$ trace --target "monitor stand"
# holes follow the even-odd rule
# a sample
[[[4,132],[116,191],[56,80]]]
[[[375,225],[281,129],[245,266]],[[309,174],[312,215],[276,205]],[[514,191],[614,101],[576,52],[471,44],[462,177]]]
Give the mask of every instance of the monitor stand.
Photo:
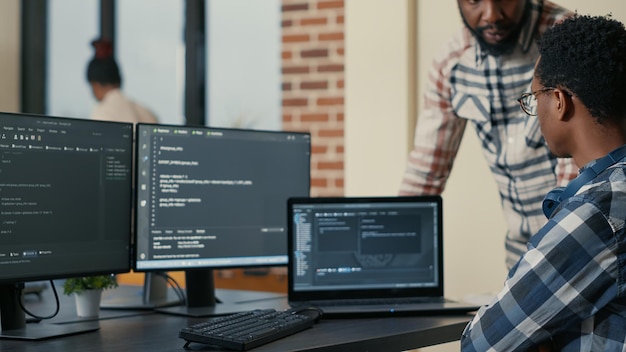
[[[120,310],[151,310],[157,308],[173,306],[182,304],[182,300],[178,297],[172,289],[168,288],[168,284],[164,274],[149,272],[145,274],[143,286],[124,285],[112,290],[108,290],[104,291],[100,307],[101,309]]]
[[[0,286],[0,306],[1,324],[0,339],[39,340],[94,331],[99,329],[98,322],[61,325],[40,323],[34,324],[26,324],[25,312],[21,308],[20,304],[23,300],[23,284],[4,284]]]
[[[185,278],[187,298],[187,305],[161,308],[156,309],[157,312],[190,317],[208,317],[228,315],[259,308],[271,307],[277,304],[282,295],[268,294],[257,295],[250,291],[250,297],[238,297],[236,302],[227,302],[216,297],[216,290],[214,284],[213,270],[209,269],[189,269],[185,271]]]

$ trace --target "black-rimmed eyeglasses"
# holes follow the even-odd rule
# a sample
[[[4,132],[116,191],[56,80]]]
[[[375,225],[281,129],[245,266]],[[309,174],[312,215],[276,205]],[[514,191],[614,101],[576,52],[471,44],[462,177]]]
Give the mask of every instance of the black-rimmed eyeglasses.
[[[533,92],[527,93],[522,94],[518,101],[522,110],[527,114],[531,116],[537,116],[537,101],[536,94],[556,89],[557,88],[551,87],[544,87],[544,88],[537,90]]]

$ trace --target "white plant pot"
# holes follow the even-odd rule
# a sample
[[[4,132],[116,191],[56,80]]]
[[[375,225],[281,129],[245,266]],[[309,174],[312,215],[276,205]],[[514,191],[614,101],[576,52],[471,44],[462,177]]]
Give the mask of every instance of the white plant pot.
[[[102,293],[102,290],[86,290],[79,294],[74,294],[75,297],[77,314],[80,317],[98,317],[99,315],[100,305]]]

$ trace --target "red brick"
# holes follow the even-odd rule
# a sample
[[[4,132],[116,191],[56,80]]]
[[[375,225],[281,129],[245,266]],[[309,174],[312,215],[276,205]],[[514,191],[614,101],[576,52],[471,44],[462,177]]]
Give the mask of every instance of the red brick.
[[[282,106],[307,106],[308,104],[308,100],[305,98],[295,98],[291,99],[283,99],[282,104]]]
[[[333,1],[320,1],[318,4],[317,8],[319,9],[323,9],[336,8],[334,9],[340,8],[344,8],[344,1],[342,0],[337,0]]]
[[[297,11],[302,11],[310,9],[307,3],[301,3],[299,4],[282,5],[282,12]]]
[[[300,24],[303,26],[326,25],[328,22],[327,18],[321,17],[322,18],[317,17],[319,18],[305,18],[300,21]]]
[[[344,135],[344,130],[342,129],[321,129],[318,133],[319,137],[343,137]]]
[[[344,83],[345,83],[344,79],[339,79],[337,82],[337,88],[344,88]]]
[[[343,161],[336,161],[334,162],[319,162],[318,161],[317,166],[319,170],[343,170],[344,165]]]
[[[283,43],[291,43],[302,42],[306,42],[310,41],[310,35],[306,34],[300,34],[296,35],[283,35],[282,40]]]
[[[328,65],[320,65],[318,68],[318,72],[343,72],[344,70],[344,65],[342,64],[332,64]]]
[[[311,187],[317,187],[326,188],[328,185],[327,179],[321,178],[311,178],[311,184],[310,182]]]
[[[317,58],[328,57],[328,49],[314,49],[312,50],[303,50],[300,54],[302,58]]]
[[[341,56],[344,56],[345,52],[344,48],[342,47],[337,49],[337,54]]]
[[[307,66],[295,66],[287,67],[283,66],[282,71],[283,74],[296,74],[309,73],[310,71],[309,67]]]
[[[311,148],[311,153],[314,154],[324,154],[327,152],[328,148],[327,146],[321,145],[313,145]]]
[[[301,121],[306,122],[328,122],[329,120],[329,115],[327,114],[302,114],[301,117]]]
[[[317,38],[321,41],[337,41],[344,40],[344,34],[341,32],[333,32],[335,33],[330,33],[320,34]]]
[[[294,54],[290,51],[283,51],[281,54],[281,58],[284,60],[288,60],[292,59],[293,55]]]
[[[307,90],[312,90],[327,89],[328,87],[328,82],[326,81],[319,81],[315,82],[302,82],[300,85],[300,89]]]
[[[293,25],[293,21],[291,20],[285,20],[281,21],[281,26],[282,28],[291,27]]]
[[[344,179],[342,178],[338,179],[336,179],[334,183],[335,183],[335,186],[339,188],[343,188],[344,186]]]
[[[342,97],[328,97],[324,98],[318,98],[316,102],[318,106],[340,105],[344,105],[344,98]]]
[[[282,83],[282,91],[288,91],[292,90],[292,83],[288,82],[284,82],[286,83]]]
[[[344,15],[338,15],[336,21],[339,24],[344,24],[345,20],[344,19]]]

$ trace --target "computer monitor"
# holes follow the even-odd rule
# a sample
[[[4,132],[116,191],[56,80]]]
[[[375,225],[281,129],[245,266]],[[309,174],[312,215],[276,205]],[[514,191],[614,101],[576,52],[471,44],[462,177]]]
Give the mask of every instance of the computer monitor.
[[[134,266],[135,271],[185,271],[187,301],[185,306],[163,308],[158,311],[177,314],[197,316],[223,315],[243,310],[241,306],[216,303],[213,270],[219,268],[280,266],[287,264],[287,200],[291,197],[309,195],[311,144],[310,134],[305,132],[269,131],[203,127],[138,124],[136,130],[136,208]]]
[[[131,245],[133,124],[24,114],[0,113],[0,309],[2,329],[0,336],[8,338],[36,339],[81,332],[81,324],[25,324],[25,313],[20,307],[22,296],[21,288],[25,282],[82,276],[129,272],[131,265]]]

